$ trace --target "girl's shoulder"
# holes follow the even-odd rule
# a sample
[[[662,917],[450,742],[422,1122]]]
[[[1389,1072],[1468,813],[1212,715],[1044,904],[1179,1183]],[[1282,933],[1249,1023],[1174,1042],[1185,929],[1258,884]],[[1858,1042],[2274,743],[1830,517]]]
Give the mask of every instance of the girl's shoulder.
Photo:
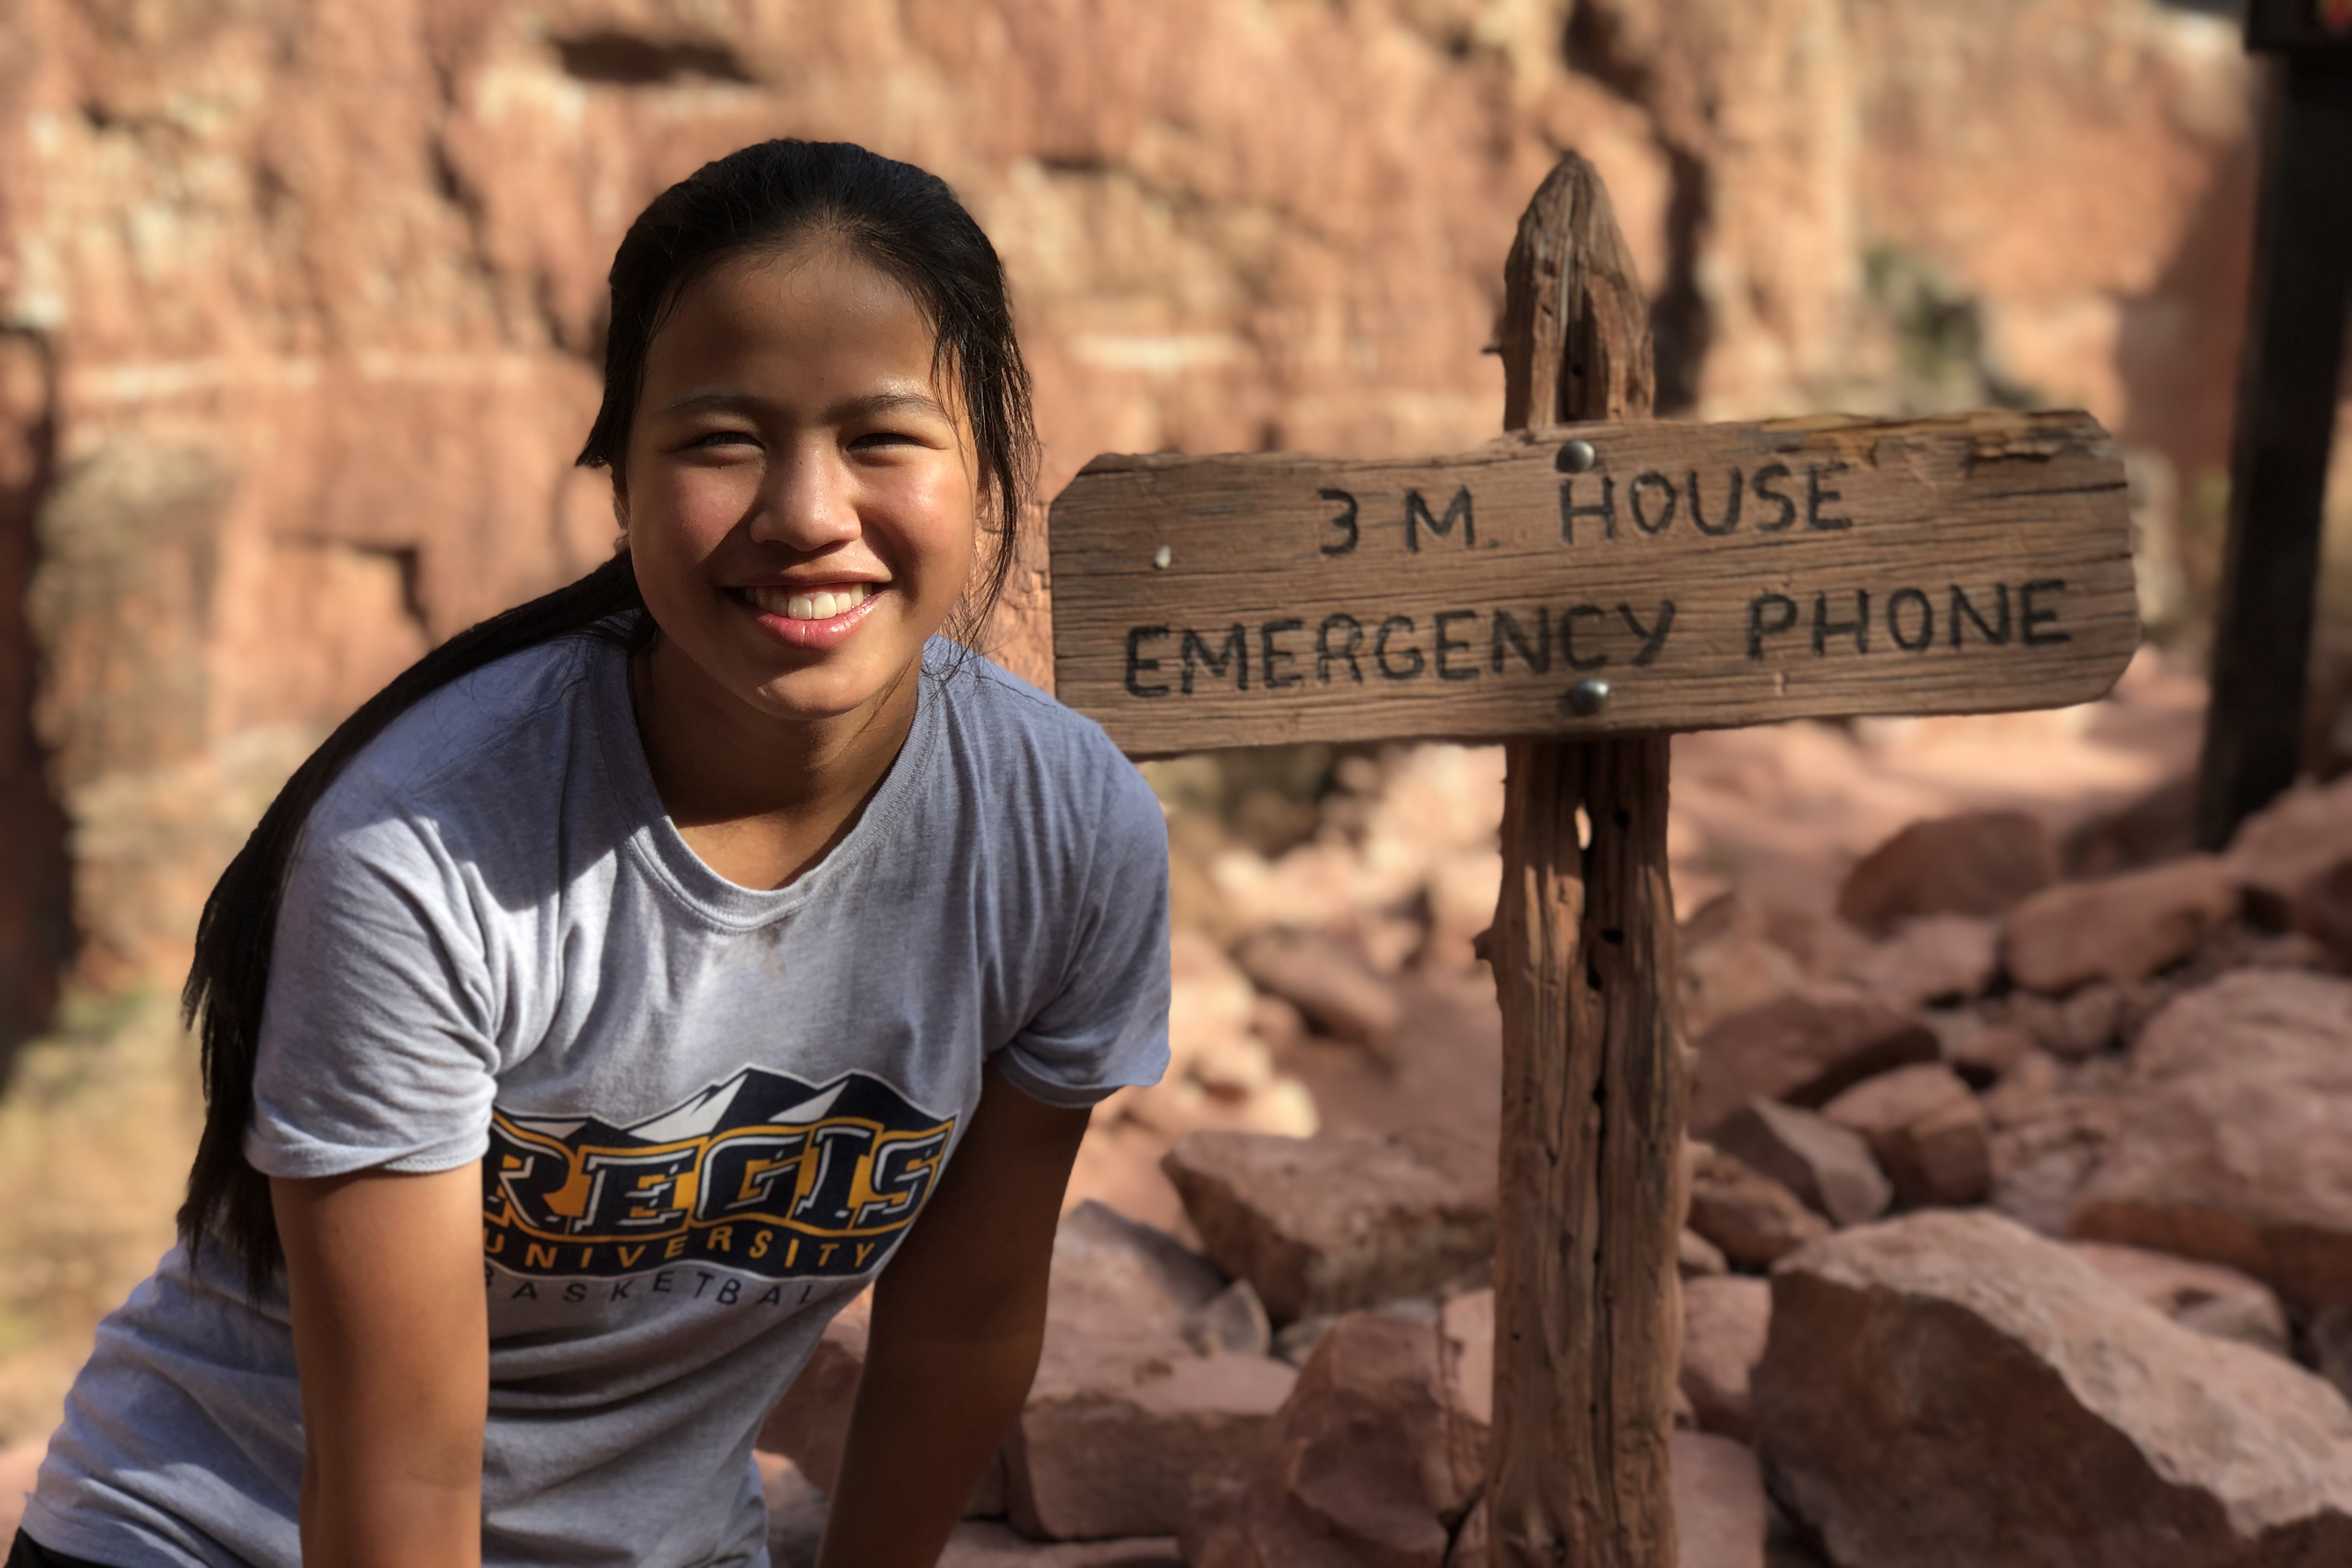
[[[1162,815],[1150,785],[1099,725],[991,659],[943,639],[935,638],[925,660],[925,676],[946,714],[945,737],[957,760],[956,773],[986,793],[1000,812],[1034,824],[1065,813],[1077,814],[1097,831],[1131,828],[1164,832]]]
[[[572,767],[596,719],[598,677],[614,675],[625,655],[618,642],[589,633],[560,637],[494,661],[440,688],[403,713],[358,752],[312,811],[313,833],[391,816],[414,820],[429,817],[453,828],[471,816],[509,814],[518,802],[548,800],[552,784]]]

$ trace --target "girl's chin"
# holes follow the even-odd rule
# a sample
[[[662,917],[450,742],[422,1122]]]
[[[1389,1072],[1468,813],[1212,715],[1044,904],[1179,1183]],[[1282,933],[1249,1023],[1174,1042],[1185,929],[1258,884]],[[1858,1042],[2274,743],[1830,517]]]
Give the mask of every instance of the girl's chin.
[[[920,650],[910,650],[908,659],[891,663],[864,658],[826,659],[822,665],[772,674],[758,682],[751,697],[754,705],[782,721],[808,722],[835,720],[871,710],[902,685],[901,678]]]

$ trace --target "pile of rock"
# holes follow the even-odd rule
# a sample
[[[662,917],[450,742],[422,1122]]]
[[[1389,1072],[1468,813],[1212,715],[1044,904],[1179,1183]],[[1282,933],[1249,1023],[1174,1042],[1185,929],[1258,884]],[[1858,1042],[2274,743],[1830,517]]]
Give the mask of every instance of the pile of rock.
[[[1854,866],[1832,920],[1751,908],[1730,895],[1696,914],[1685,931],[1684,998],[1694,1041],[1694,1162],[1682,1390],[1696,1426],[1754,1444],[1769,1475],[1782,1557],[1839,1564],[2323,1563],[2352,1560],[2352,1386],[2341,1349],[2352,1333],[2352,784],[2295,795],[2248,826],[2225,855],[2149,856],[2145,808],[2056,837],[2028,815],[1987,811],[1913,825]]]
[[[1959,1568],[2190,1563],[2234,1568],[2312,1568],[2352,1563],[2352,784],[2295,795],[2250,825],[2226,855],[2150,858],[2130,815],[2059,840],[2032,816],[1990,811],[1914,825],[1856,865],[1832,918],[1717,900],[1685,924],[1681,980],[1695,1061],[1675,1504],[1690,1568]],[[1481,1502],[1492,1382],[1494,1148],[1452,1135],[1297,1136],[1252,1122],[1302,1037],[1411,1056],[1365,918],[1412,918],[1431,942],[1433,857],[1424,837],[1410,869],[1351,846],[1370,868],[1314,922],[1236,917],[1221,940],[1179,939],[1192,1013],[1261,1042],[1270,1071],[1245,1095],[1201,1094],[1227,1116],[1178,1139],[1163,1162],[1197,1249],[1093,1204],[1072,1213],[1057,1247],[1047,1362],[998,1469],[975,1496],[959,1564],[1062,1542],[1024,1561],[1239,1568],[1371,1563],[1475,1568],[1494,1560]],[[847,1314],[768,1431],[794,1466],[803,1529],[831,1477],[864,1340]],[[1312,843],[1258,868],[1308,886]]]
[[[1491,1370],[1492,1295],[1478,1287],[1494,1243],[1495,1186],[1434,1152],[1374,1140],[1211,1131],[1188,1135],[1169,1155],[1170,1171],[1211,1251],[1206,1257],[1096,1202],[1073,1209],[1056,1237],[1045,1357],[1013,1433],[972,1497],[948,1563],[971,1568],[1021,1542],[1086,1543],[1038,1560],[1080,1567],[1231,1560],[1284,1521],[1297,1499],[1257,1483],[1264,1456],[1290,1452],[1339,1490],[1317,1516],[1339,1531],[1433,1535],[1437,1564],[1479,1483]],[[863,1299],[835,1321],[802,1377],[766,1423],[760,1447],[790,1462],[770,1475],[772,1553],[780,1568],[810,1560],[840,1458],[868,1331]],[[1429,1453],[1448,1456],[1427,1494],[1390,1483],[1423,1474]],[[1221,1531],[1211,1522],[1229,1512],[1246,1521]],[[1269,1561],[1309,1562],[1282,1551]]]
[[[1227,799],[1192,777],[1207,758],[1163,764],[1155,781],[1183,804],[1171,821],[1175,879],[1170,1068],[1160,1083],[1116,1095],[1097,1112],[1089,1158],[1127,1166],[1108,1175],[1081,1170],[1081,1187],[1117,1197],[1122,1207],[1181,1229],[1180,1206],[1157,1173],[1157,1163],[1173,1141],[1199,1130],[1312,1135],[1329,1119],[1301,1072],[1354,1071],[1391,1092],[1414,1047],[1407,995],[1434,979],[1485,993],[1472,941],[1491,921],[1501,865],[1496,847],[1502,778],[1500,750],[1430,744],[1339,759],[1329,792],[1317,804],[1261,788]]]

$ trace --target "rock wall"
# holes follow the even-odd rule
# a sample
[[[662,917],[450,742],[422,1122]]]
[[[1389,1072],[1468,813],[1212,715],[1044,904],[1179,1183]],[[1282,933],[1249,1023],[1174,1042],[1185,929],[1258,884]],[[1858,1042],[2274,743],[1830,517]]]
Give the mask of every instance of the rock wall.
[[[1488,342],[1516,214],[1559,149],[1578,147],[1603,169],[1656,302],[1668,397],[1706,416],[2023,399],[2082,405],[2192,473],[2221,454],[2245,250],[2248,77],[2228,28],[2144,0],[15,0],[0,27],[0,1041],[37,1026],[62,984],[117,990],[176,970],[204,890],[277,781],[329,723],[434,640],[603,559],[614,533],[603,479],[570,467],[594,404],[604,267],[640,204],[703,160],[771,134],[853,138],[931,166],[957,184],[1004,252],[1015,281],[1054,486],[1098,449],[1445,448],[1493,432],[1500,386]],[[1025,572],[1006,657],[1036,668],[1042,582]]]

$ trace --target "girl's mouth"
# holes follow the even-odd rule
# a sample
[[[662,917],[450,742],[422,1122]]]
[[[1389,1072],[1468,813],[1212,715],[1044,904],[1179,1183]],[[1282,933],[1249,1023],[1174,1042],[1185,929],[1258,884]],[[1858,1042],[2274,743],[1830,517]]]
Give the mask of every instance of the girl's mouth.
[[[856,629],[888,587],[883,584],[843,583],[818,589],[772,587],[744,587],[730,590],[730,596],[743,604],[764,630],[789,647],[819,651],[837,646]]]
[[[796,621],[827,621],[865,603],[875,586],[859,582],[813,592],[780,588],[752,587],[740,591],[761,612]]]

